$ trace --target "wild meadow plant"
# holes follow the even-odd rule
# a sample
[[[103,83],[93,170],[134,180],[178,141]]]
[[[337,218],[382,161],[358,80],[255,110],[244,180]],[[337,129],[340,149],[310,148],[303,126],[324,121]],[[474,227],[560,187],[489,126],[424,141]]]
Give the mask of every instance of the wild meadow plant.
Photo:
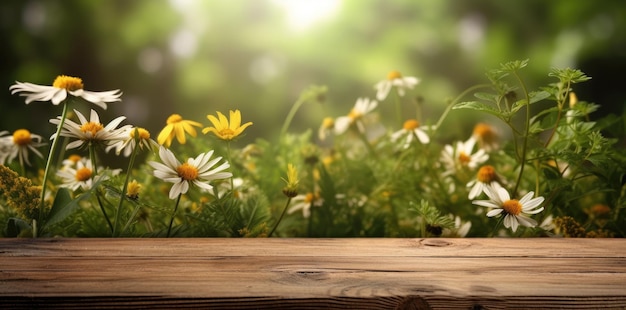
[[[253,123],[245,122],[241,110],[206,115],[206,120],[189,120],[178,114],[171,115],[155,141],[147,128],[125,123],[125,116],[102,122],[97,111],[122,100],[121,90],[98,92],[84,90],[82,79],[61,75],[49,86],[18,82],[9,88],[11,93],[26,96],[26,104],[37,101],[60,105],[61,113],[49,121],[57,130],[48,140],[24,128],[0,132],[0,212],[4,237],[108,237],[275,237],[479,237],[502,236],[625,237],[626,222],[626,114],[593,118],[599,105],[576,98],[575,85],[591,79],[576,69],[554,69],[548,74],[554,82],[535,90],[528,89],[522,73],[529,61],[511,61],[487,72],[488,83],[471,87],[448,102],[441,115],[432,120],[406,116],[401,113],[420,79],[393,71],[374,86],[372,94],[362,94],[345,115],[325,117],[319,127],[302,133],[289,133],[290,124],[301,105],[325,100],[328,90],[326,86],[313,86],[303,91],[283,121],[280,135],[242,146],[237,141]],[[489,121],[476,123],[472,133],[452,139],[444,139],[446,117],[469,110],[490,114]],[[127,160],[127,169],[114,169],[104,166],[101,157],[107,152]],[[384,115],[381,105],[394,105],[395,115]],[[421,115],[418,104],[414,115]]]

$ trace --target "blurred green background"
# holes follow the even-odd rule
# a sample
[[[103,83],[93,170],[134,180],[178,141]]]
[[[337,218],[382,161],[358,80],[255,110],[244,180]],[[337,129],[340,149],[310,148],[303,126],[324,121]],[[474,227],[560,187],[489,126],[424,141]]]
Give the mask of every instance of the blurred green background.
[[[423,80],[410,95],[422,97],[425,103],[424,118],[437,120],[447,100],[471,85],[485,82],[484,70],[511,60],[530,58],[530,66],[524,73],[532,89],[551,80],[546,76],[551,67],[576,67],[593,77],[592,81],[576,87],[580,99],[602,104],[604,112],[622,110],[626,102],[623,80],[626,69],[626,6],[623,1],[553,0],[506,1],[496,0],[462,1],[366,0],[227,0],[219,1],[155,0],[56,0],[4,1],[0,3],[0,32],[3,47],[0,51],[2,66],[1,82],[5,89],[0,96],[0,131],[24,128],[47,137],[55,130],[48,120],[60,114],[60,107],[37,103],[26,106],[21,97],[10,95],[8,88],[15,80],[50,85],[59,73],[81,77],[87,90],[99,91],[121,89],[124,93],[122,103],[111,104],[101,118],[104,123],[121,114],[126,115],[128,123],[147,128],[155,138],[171,112],[208,125],[206,114],[227,113],[229,109],[241,109],[244,122],[254,122],[243,139],[250,141],[260,137],[273,141],[293,103],[308,85],[327,85],[329,90],[325,104],[306,104],[297,114],[291,130],[297,132],[317,128],[323,117],[345,115],[359,96],[376,97],[372,86],[392,69]],[[466,131],[473,124],[459,112],[453,113],[447,124],[449,133]]]

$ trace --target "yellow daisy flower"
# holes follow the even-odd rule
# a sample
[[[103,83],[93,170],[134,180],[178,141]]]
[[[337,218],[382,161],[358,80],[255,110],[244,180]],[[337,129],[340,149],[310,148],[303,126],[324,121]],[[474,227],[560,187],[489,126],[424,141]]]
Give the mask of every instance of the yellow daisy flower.
[[[223,113],[217,112],[218,117],[211,115],[206,115],[213,125],[213,127],[206,127],[201,131],[205,134],[209,132],[212,132],[220,139],[228,141],[232,140],[237,137],[249,126],[253,124],[252,122],[248,122],[242,125],[241,124],[241,114],[239,110],[234,111],[230,110],[230,123]]]
[[[174,137],[176,137],[177,141],[182,144],[186,143],[185,131],[194,138],[197,134],[194,126],[199,127],[203,126],[199,123],[194,121],[185,120],[178,114],[173,114],[169,116],[166,122],[167,124],[159,134],[157,138],[157,142],[161,145],[164,145],[165,147],[169,147]]]

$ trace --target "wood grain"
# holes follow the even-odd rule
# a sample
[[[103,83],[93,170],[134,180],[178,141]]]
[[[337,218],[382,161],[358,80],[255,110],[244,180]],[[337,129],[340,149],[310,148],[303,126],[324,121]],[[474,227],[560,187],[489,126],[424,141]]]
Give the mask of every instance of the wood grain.
[[[626,241],[622,239],[517,239],[501,238],[479,239],[272,239],[0,239],[0,308],[129,308],[298,309],[340,308],[371,309],[500,309],[509,308],[626,309]]]

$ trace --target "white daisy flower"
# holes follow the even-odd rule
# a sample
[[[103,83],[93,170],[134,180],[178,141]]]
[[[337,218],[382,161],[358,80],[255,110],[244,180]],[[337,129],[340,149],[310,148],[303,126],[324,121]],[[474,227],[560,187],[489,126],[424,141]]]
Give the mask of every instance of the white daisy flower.
[[[334,129],[335,124],[335,120],[331,117],[328,117],[324,118],[320,127],[318,130],[318,138],[322,141],[326,140],[327,135],[331,134],[333,129]]]
[[[490,165],[484,165],[478,170],[477,175],[475,179],[467,183],[467,187],[471,188],[468,195],[468,199],[473,199],[479,196],[485,189],[485,187],[492,186],[500,186],[498,182],[499,178],[495,171],[494,167]]]
[[[12,94],[18,93],[22,96],[26,97],[26,104],[35,101],[51,101],[55,106],[65,100],[69,94],[76,97],[80,97],[105,109],[107,108],[106,103],[120,101],[121,91],[117,90],[100,92],[87,91],[83,89],[83,84],[80,78],[61,75],[55,79],[52,86],[40,85],[28,83],[17,82],[9,88]]]
[[[387,79],[381,81],[377,83],[374,87],[377,91],[377,100],[381,101],[385,100],[389,93],[392,87],[395,87],[399,96],[404,96],[407,89],[411,89],[421,81],[418,78],[409,76],[403,77],[400,72],[396,71],[392,71],[387,74]]]
[[[470,139],[464,143],[465,142],[458,141],[455,147],[448,145],[444,146],[442,153],[442,160],[446,168],[446,172],[444,172],[444,176],[452,175],[459,170],[466,168],[473,170],[477,168],[481,164],[488,160],[489,156],[483,149],[479,149],[474,153],[472,153],[476,142],[474,139]]]
[[[223,158],[219,157],[211,159],[214,151],[212,150],[207,153],[202,153],[195,158],[190,158],[185,162],[181,164],[170,150],[162,146],[159,149],[159,156],[163,163],[152,161],[147,162],[155,169],[153,173],[155,176],[167,182],[174,183],[169,194],[169,199],[176,199],[179,195],[187,193],[192,184],[198,187],[202,190],[209,191],[214,187],[208,183],[213,180],[224,179],[232,177],[232,172],[221,172],[230,167],[229,163],[225,162],[215,168],[212,168]]]
[[[233,178],[232,188],[230,182],[223,181],[217,184],[217,188],[218,196],[222,197],[228,193],[232,192],[233,197],[238,199],[243,200],[247,198],[250,192],[255,190],[246,185],[244,179],[240,178]]]
[[[56,172],[56,175],[62,179],[62,184],[58,185],[61,187],[67,188],[73,191],[77,191],[80,187],[83,190],[88,190],[92,188],[93,184],[99,181],[108,179],[107,175],[101,174],[95,175],[95,171],[93,168],[92,162],[86,157],[82,157],[77,161],[76,161],[74,166],[68,165],[65,166]],[[116,169],[111,171],[113,175],[117,175],[122,170]],[[99,170],[103,170],[101,166]]]
[[[484,191],[491,200],[480,200],[472,201],[473,204],[490,208],[493,208],[487,214],[488,217],[492,217],[504,215],[504,227],[511,228],[514,233],[520,224],[527,227],[533,227],[537,226],[537,222],[526,215],[536,214],[544,210],[544,207],[539,207],[544,200],[543,197],[532,198],[535,192],[529,192],[519,200],[511,199],[507,190],[501,187],[495,187],[487,186]]]
[[[425,131],[426,130],[432,130],[431,126],[421,126],[417,120],[413,119],[408,119],[410,120],[405,121],[402,129],[391,134],[390,138],[394,142],[405,135],[406,139],[403,146],[405,149],[409,147],[411,142],[416,138],[423,144],[427,144],[431,141]]]
[[[156,150],[159,146],[157,142],[150,138],[150,133],[146,129],[138,127],[133,127],[129,126],[123,128],[123,136],[125,136],[124,140],[119,140],[111,144],[106,148],[106,152],[114,148],[117,155],[123,152],[123,156],[129,157],[137,144],[135,137],[137,132],[139,138],[138,140],[140,149],[145,148],[151,150]]]
[[[362,122],[362,118],[367,114],[374,110],[377,106],[377,101],[366,98],[358,98],[355,105],[347,116],[338,117],[335,121],[335,125],[334,129],[336,134],[344,134],[351,125],[355,124],[361,133],[366,131]]]
[[[472,137],[469,139],[474,139],[478,144],[480,148],[485,150],[486,152],[490,152],[495,150],[499,148],[498,135],[495,129],[491,125],[484,123],[479,123],[475,125],[472,133]]]
[[[76,154],[72,154],[62,161],[62,169],[66,167],[76,167],[77,163],[83,158],[81,155]]]
[[[311,212],[310,210],[311,206],[321,207],[323,203],[323,199],[316,193],[307,193],[306,195],[302,194],[295,196],[292,200],[293,204],[287,212],[291,214],[299,210],[302,210],[304,218],[308,218]]]
[[[450,218],[454,219],[454,228],[452,229],[444,228],[442,233],[442,237],[457,237],[461,238],[466,237],[466,236],[471,228],[472,224],[471,221],[463,222],[461,218],[458,216],[453,216],[452,214],[448,214]]]
[[[113,120],[105,126],[100,122],[99,117],[96,111],[92,109],[89,122],[79,111],[74,110],[80,122],[80,125],[69,119],[65,120],[60,136],[62,136],[79,139],[78,140],[71,142],[67,145],[66,149],[76,148],[89,143],[92,142],[102,143],[106,145],[125,139],[128,135],[126,132],[131,125],[126,125],[120,128],[115,128],[127,117],[121,116]],[[60,116],[55,119],[51,119],[49,122],[58,126],[61,120]],[[56,133],[51,136],[51,140],[56,138]]]
[[[17,156],[21,166],[25,163],[30,166],[31,164],[29,160],[29,150],[41,158],[44,156],[36,148],[46,145],[40,141],[42,141],[42,137],[31,132],[25,129],[19,129],[14,131],[13,135],[3,136],[9,133],[6,131],[0,132],[0,164],[4,164],[13,161]]]

